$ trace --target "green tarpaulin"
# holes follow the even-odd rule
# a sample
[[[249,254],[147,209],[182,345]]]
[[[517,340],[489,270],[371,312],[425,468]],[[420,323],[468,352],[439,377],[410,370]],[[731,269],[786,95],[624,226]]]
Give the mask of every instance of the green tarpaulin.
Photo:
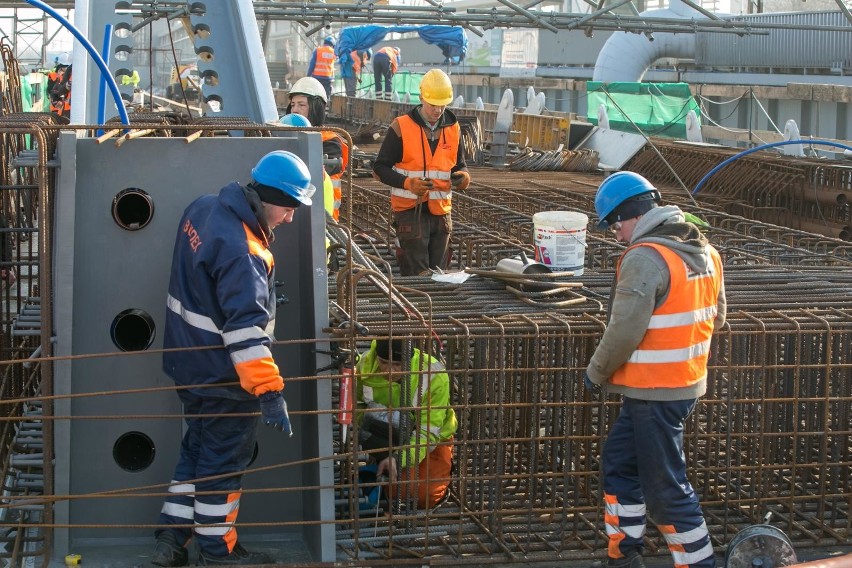
[[[606,108],[610,129],[635,133],[636,129],[630,121],[631,120],[647,135],[686,138],[686,116],[690,110],[694,110],[699,119],[701,115],[699,106],[692,96],[687,83],[605,83],[590,80],[587,84],[588,102],[588,118],[593,124],[597,124],[598,110],[601,104]]]

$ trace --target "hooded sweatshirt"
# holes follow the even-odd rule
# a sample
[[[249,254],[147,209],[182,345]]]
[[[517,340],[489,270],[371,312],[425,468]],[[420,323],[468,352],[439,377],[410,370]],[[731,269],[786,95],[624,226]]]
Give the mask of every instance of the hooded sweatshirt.
[[[407,176],[396,171],[393,167],[403,159],[403,141],[400,128],[396,118],[387,131],[385,138],[374,162],[374,174],[381,182],[392,187],[403,188]],[[435,152],[438,144],[441,140],[440,130],[458,123],[456,116],[449,109],[445,109],[440,118],[434,126],[428,124],[420,112],[422,105],[418,105],[406,114],[424,129],[427,135],[431,152]],[[452,173],[463,170],[467,172],[463,143],[459,143],[457,152],[456,165],[451,169]]]
[[[599,385],[605,383],[619,367],[625,363],[644,337],[654,310],[664,302],[670,290],[670,273],[666,263],[657,251],[649,247],[636,247],[628,250],[622,258],[618,277],[613,286],[606,330],[587,368],[587,374],[592,382]],[[704,272],[708,269],[706,251],[709,242],[694,224],[685,221],[684,213],[675,205],[653,208],[638,219],[630,244],[653,243],[665,246],[674,252],[696,272]],[[706,379],[688,387],[680,388],[635,388],[609,384],[608,389],[636,399],[647,400],[684,400],[701,396],[706,392]],[[719,290],[714,330],[724,325],[726,314],[726,302],[724,282]]]

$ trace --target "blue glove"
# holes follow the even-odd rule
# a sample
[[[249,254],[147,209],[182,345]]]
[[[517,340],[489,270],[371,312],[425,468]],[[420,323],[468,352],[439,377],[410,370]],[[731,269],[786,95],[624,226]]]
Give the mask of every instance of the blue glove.
[[[289,436],[293,435],[286,402],[283,397],[281,391],[270,391],[259,396],[263,424],[280,430]]]
[[[584,377],[583,375],[584,385],[585,389],[593,393],[597,393],[600,389],[600,386],[592,382],[587,373],[584,370]]]

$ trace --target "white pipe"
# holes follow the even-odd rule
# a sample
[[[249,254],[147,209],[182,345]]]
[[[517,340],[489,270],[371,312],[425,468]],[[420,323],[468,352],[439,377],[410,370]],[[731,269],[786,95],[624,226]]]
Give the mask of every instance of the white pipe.
[[[688,33],[677,34],[665,32],[654,32],[650,40],[646,35],[624,32],[616,32],[607,40],[596,61],[592,80],[606,82],[641,82],[646,71],[656,60],[667,57],[693,59],[695,55],[695,35]],[[684,18],[707,19],[704,15],[694,10],[679,0],[671,0],[669,8],[642,12],[640,15],[667,18]]]

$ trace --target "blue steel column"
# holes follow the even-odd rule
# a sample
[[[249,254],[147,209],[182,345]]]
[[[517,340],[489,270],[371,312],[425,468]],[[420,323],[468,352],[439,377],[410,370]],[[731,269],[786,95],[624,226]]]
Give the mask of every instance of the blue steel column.
[[[217,113],[208,112],[209,116],[230,117],[234,116],[245,117],[257,122],[277,121],[278,115],[255,14],[251,0],[187,0],[197,53],[199,58],[198,66],[203,82],[202,90],[204,99],[207,103],[215,102],[222,106]]]

